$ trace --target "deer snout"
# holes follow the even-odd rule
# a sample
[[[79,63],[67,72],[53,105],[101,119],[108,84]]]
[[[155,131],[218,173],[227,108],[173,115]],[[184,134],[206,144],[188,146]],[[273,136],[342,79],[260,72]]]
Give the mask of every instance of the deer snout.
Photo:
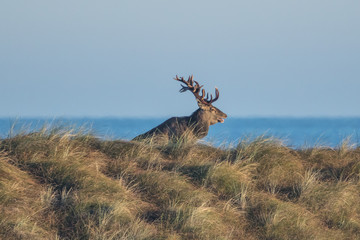
[[[223,115],[218,118],[218,122],[223,123],[224,123],[224,119],[228,117],[227,116],[224,112]]]

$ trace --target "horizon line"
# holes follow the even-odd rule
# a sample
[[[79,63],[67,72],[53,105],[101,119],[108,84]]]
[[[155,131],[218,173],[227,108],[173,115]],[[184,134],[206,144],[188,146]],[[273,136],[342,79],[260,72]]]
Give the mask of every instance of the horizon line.
[[[0,114],[0,119],[41,119],[47,120],[52,119],[54,120],[59,119],[152,119],[169,118],[174,117],[170,115],[154,116],[130,116],[102,115],[103,116],[95,115],[85,115],[81,116],[77,115],[64,115],[50,116],[52,115],[46,116],[37,115],[19,116],[1,116]],[[249,119],[254,118],[292,118],[296,119],[311,118],[360,118],[360,115],[237,115],[228,117],[228,119],[245,118]]]

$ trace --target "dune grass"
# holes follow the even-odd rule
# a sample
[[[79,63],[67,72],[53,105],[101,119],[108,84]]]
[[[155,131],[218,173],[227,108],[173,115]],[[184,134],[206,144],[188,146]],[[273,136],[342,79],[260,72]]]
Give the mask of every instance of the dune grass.
[[[182,140],[161,145],[149,142],[138,142],[101,140],[90,134],[61,128],[44,128],[36,132],[14,134],[0,141],[0,239],[360,239],[360,148],[346,141],[337,148],[321,147],[298,149],[289,148],[277,139],[262,137],[252,140],[242,140],[233,147],[219,147]]]

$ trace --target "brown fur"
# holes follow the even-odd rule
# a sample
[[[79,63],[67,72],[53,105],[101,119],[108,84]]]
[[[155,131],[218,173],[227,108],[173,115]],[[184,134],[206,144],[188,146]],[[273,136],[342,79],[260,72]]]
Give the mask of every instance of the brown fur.
[[[132,139],[136,141],[148,139],[152,139],[158,142],[173,140],[177,140],[183,137],[192,138],[196,140],[204,137],[208,134],[209,126],[224,121],[222,120],[228,116],[217,108],[213,106],[204,106],[199,103],[199,109],[195,111],[192,115],[184,117],[173,117],[167,120],[161,124],[145,133],[138,136]]]

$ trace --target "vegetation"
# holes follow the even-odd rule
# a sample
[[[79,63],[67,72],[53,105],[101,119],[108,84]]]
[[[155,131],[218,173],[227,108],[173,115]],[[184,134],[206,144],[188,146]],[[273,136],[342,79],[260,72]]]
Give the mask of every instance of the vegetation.
[[[243,140],[234,147],[215,147],[182,140],[164,145],[123,141],[111,141],[101,140],[91,135],[63,129],[44,129],[37,132],[22,133],[0,140],[0,239],[174,239],[360,239],[360,148],[346,142],[337,148],[319,147],[314,148],[294,149],[284,146],[280,140],[262,137],[251,141]]]

